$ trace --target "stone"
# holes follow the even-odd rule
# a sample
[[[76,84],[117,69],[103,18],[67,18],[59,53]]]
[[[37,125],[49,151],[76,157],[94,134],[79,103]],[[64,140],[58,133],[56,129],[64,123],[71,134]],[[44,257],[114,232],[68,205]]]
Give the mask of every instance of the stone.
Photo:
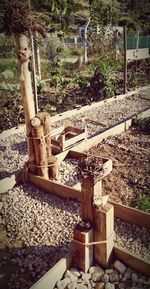
[[[115,289],[115,285],[111,283],[107,283],[106,285],[105,283],[105,289]]]
[[[113,269],[106,269],[105,272],[106,274],[110,274],[113,273]]]
[[[126,270],[126,266],[118,260],[117,259],[114,263],[114,267],[118,272],[123,274]]]
[[[105,287],[105,283],[101,282],[100,283],[96,283],[95,288],[96,289],[103,289]]]
[[[87,280],[91,279],[91,274],[87,273],[82,273],[82,278],[81,276],[82,280],[87,281]]]
[[[102,272],[96,272],[92,274],[92,280],[95,282],[102,280],[102,279],[104,275],[104,273]]]
[[[118,282],[119,281],[119,277],[118,272],[114,270],[112,274],[109,275],[110,282]]]
[[[75,289],[77,287],[77,283],[76,282],[72,282],[68,284],[67,289]]]
[[[77,284],[76,289],[87,289],[87,286],[83,284]]]
[[[69,271],[71,270],[66,270],[64,274],[64,278],[68,277],[73,274]]]
[[[70,282],[70,281],[69,277],[68,277],[64,278],[64,279],[57,282],[57,288],[60,289],[65,289]]]
[[[109,281],[109,275],[105,273],[103,277],[102,276],[102,281],[106,283],[110,282]]]
[[[78,277],[72,274],[69,276],[68,276],[72,283],[73,282],[74,282],[78,280]]]
[[[93,273],[102,272],[104,273],[104,269],[103,271],[99,266],[91,266],[89,269],[89,274],[91,274],[92,276]]]
[[[138,275],[136,273],[132,273],[131,275],[131,279],[133,283],[137,283],[138,279]]]
[[[80,277],[80,272],[75,268],[71,268],[70,271],[72,274],[78,277]]]

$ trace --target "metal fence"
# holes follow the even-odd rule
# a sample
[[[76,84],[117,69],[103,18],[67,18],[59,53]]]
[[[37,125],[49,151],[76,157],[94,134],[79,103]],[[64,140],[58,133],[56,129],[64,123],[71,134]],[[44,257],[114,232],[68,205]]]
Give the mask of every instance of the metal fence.
[[[128,35],[127,40],[127,49],[130,50],[128,49],[144,48],[150,48],[150,36],[141,36],[138,38],[137,36],[129,37]]]

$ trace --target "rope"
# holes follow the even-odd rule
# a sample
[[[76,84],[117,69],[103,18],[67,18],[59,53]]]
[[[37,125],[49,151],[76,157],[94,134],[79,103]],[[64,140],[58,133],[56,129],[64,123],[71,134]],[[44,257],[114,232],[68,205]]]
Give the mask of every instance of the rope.
[[[39,137],[35,137],[26,135],[27,138],[30,139],[39,139],[40,140],[45,138],[51,134],[51,131],[49,131],[46,135]]]
[[[55,165],[55,163],[51,164],[43,165],[41,165],[32,164],[30,165],[38,168],[44,168],[51,167]]]
[[[73,241],[87,247],[94,245],[103,244],[107,243],[107,241],[111,238],[114,233],[113,231],[112,233],[109,237],[108,239],[102,241],[98,241],[92,242],[84,243],[75,239],[73,239]]]

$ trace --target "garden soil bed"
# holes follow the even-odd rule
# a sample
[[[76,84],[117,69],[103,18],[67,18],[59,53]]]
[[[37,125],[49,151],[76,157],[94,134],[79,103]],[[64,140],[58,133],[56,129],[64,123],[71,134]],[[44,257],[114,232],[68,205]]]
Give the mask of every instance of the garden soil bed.
[[[88,152],[97,156],[110,158],[113,162],[113,169],[111,173],[103,181],[103,194],[109,194],[111,199],[120,203],[133,207],[137,207],[137,201],[143,196],[149,196],[150,180],[150,168],[149,164],[150,158],[150,138],[148,133],[143,133],[139,128],[132,127],[131,129],[119,135],[109,137],[101,143],[94,147],[88,150]]]

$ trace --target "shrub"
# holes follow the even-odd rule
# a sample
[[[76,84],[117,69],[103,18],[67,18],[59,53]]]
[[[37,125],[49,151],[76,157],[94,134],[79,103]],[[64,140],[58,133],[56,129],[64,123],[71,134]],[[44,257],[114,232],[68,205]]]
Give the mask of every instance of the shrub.
[[[52,67],[57,66],[59,62],[61,57],[65,56],[65,52],[66,48],[62,41],[58,38],[56,34],[53,34],[48,40],[46,47],[46,56],[49,61],[50,67]]]

